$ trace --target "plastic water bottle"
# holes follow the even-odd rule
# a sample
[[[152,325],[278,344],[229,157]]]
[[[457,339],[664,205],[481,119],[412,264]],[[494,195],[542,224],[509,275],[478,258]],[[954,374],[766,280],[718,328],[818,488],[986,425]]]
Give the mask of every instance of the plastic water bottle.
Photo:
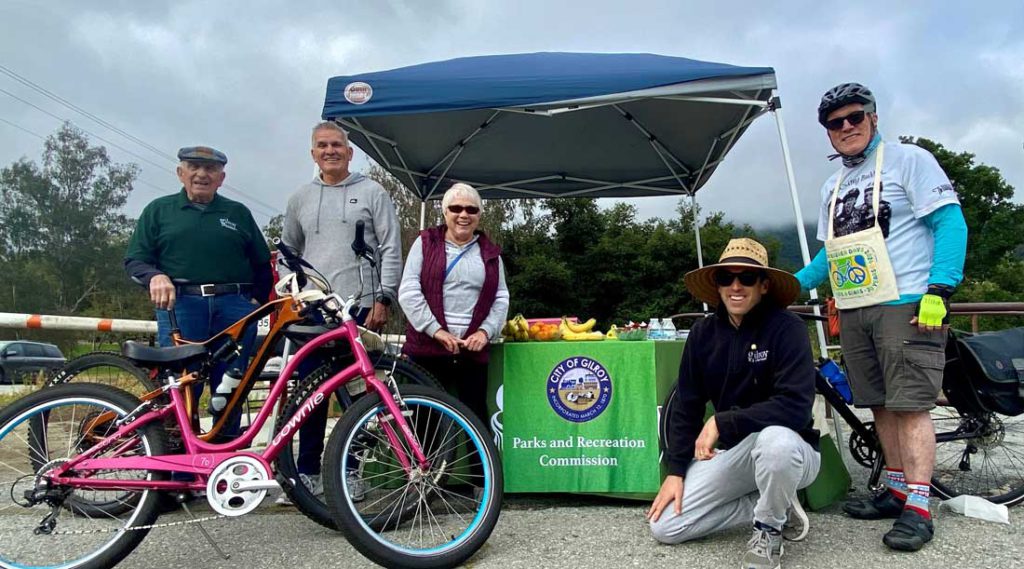
[[[658,318],[651,318],[648,325],[647,332],[647,340],[660,340],[662,335],[660,323]]]
[[[667,341],[676,340],[676,329],[671,319],[672,318],[663,318],[661,325],[662,339]]]
[[[237,368],[232,368],[224,373],[222,378],[210,400],[209,411],[212,413],[220,413],[224,409],[234,390],[241,382],[243,375],[243,371]]]
[[[820,370],[822,374],[843,398],[848,403],[852,403],[852,393],[844,372],[835,362],[830,359],[822,358],[820,364]]]

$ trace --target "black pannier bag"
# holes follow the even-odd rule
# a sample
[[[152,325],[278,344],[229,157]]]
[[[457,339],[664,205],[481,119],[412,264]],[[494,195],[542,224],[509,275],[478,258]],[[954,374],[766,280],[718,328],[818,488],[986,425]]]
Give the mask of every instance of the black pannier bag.
[[[1014,416],[1024,413],[1024,327],[989,333],[984,333],[959,338],[960,354],[966,375],[971,380],[980,401],[988,410],[1001,414]]]

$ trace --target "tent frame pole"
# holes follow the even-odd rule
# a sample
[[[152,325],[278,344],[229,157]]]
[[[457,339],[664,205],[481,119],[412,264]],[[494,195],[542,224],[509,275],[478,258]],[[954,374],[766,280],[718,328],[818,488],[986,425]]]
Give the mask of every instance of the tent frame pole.
[[[698,263],[698,268],[703,268],[704,266],[702,251],[702,244],[700,232],[700,227],[698,215],[697,204],[695,197],[696,192],[693,191],[689,194],[691,202],[691,213],[692,217],[696,243],[696,251]],[[706,314],[709,310],[708,303],[702,303],[703,310]]]
[[[787,137],[781,110],[781,100],[775,91],[768,107],[775,119],[779,135],[790,193],[792,203],[797,223],[797,227],[802,258],[805,265],[811,262],[807,238],[799,200]],[[827,345],[822,322],[816,321],[817,334],[822,357],[827,357]],[[814,288],[809,291],[811,299],[817,300],[818,296]],[[821,316],[820,305],[814,304],[813,309],[815,314]]]

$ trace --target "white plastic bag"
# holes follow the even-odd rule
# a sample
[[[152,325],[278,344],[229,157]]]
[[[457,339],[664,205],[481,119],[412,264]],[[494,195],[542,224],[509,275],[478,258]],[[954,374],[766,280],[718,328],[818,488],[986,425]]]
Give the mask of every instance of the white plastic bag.
[[[954,512],[970,517],[998,523],[1009,524],[1008,513],[1008,509],[1005,505],[995,504],[981,497],[968,495],[962,495],[941,502],[947,507]]]

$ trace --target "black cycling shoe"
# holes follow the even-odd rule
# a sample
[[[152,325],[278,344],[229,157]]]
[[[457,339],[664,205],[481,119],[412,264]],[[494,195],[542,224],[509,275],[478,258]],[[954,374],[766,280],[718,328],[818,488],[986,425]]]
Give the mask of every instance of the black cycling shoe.
[[[932,540],[934,533],[934,525],[931,519],[926,519],[919,513],[913,509],[907,508],[894,524],[891,530],[883,536],[883,542],[891,549],[903,551],[918,551],[928,542]]]
[[[842,507],[843,511],[855,519],[873,520],[889,518],[893,519],[898,518],[902,515],[905,502],[900,500],[889,490],[885,490],[868,499],[854,499],[846,501]]]

